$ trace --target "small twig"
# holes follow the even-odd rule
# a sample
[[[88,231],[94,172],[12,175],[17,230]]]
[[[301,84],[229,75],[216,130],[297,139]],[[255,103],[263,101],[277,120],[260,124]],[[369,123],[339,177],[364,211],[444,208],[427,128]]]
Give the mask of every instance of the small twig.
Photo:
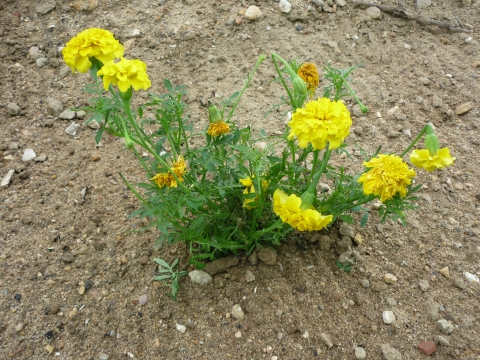
[[[465,29],[466,29],[466,28],[462,22],[458,19],[456,15],[453,15],[454,17],[462,28]]]
[[[410,20],[414,20],[423,25],[434,25],[441,28],[446,28],[453,32],[472,32],[472,30],[456,27],[449,23],[425,18],[419,15],[408,13],[404,10],[400,8],[379,5],[374,3],[370,3],[365,1],[358,0],[353,2],[355,6],[376,7],[382,11],[398,17],[404,18]]]

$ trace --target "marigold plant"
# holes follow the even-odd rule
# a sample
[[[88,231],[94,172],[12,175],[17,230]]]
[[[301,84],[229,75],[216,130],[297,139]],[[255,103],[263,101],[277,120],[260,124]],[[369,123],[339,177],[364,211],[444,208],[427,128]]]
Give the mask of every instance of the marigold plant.
[[[278,75],[277,80],[286,92],[280,105],[293,115],[281,135],[268,136],[263,132],[255,133],[248,127],[239,127],[235,121],[236,110],[256,71],[267,58],[261,55],[242,89],[220,103],[208,106],[208,124],[200,131],[195,131],[186,112],[184,87],[174,87],[168,79],[163,80],[167,92],[161,95],[149,94],[147,102],[134,110],[130,102],[135,93],[151,87],[147,66],[140,60],[123,58],[123,48],[108,30],[87,29],[69,41],[63,53],[66,63],[83,73],[90,69],[94,83],[87,86],[87,91],[96,95],[87,109],[92,112],[91,121],[97,121],[100,126],[95,138],[98,143],[105,131],[115,136],[124,138],[126,148],[131,149],[146,172],[147,181],[133,185],[121,174],[126,184],[142,203],[141,208],[133,214],[149,220],[160,232],[158,244],[184,241],[189,245],[192,263],[201,268],[204,259],[212,259],[230,253],[248,255],[255,247],[277,245],[292,231],[320,231],[330,226],[338,219],[351,223],[355,212],[363,214],[360,223],[364,225],[371,211],[369,203],[378,199],[383,203],[378,210],[382,220],[389,218],[405,222],[406,210],[415,208],[415,194],[421,187],[413,182],[416,173],[403,159],[425,134],[425,150],[413,150],[409,158],[413,165],[430,171],[451,165],[455,159],[451,157],[448,148],[440,150],[433,126],[428,123],[401,155],[373,153],[365,158],[363,174],[356,174],[341,166],[333,166],[329,159],[345,152],[353,120],[343,99],[348,94],[364,113],[369,109],[360,101],[349,83],[349,76],[356,67],[344,71],[325,65],[325,85],[323,96],[313,99],[312,95],[319,78],[316,66],[310,62],[297,67],[295,61],[287,61],[275,53],[271,54],[272,63]],[[320,180],[333,184],[329,192],[319,191]],[[143,116],[147,110],[155,115],[153,119]]]

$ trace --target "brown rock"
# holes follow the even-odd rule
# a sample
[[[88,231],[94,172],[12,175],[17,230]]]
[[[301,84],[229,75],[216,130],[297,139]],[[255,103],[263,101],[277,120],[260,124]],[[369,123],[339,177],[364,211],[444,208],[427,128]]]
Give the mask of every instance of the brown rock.
[[[260,260],[268,265],[275,265],[276,263],[276,258],[277,256],[276,251],[270,248],[261,248],[258,253],[258,257]]]
[[[418,345],[418,347],[424,354],[429,355],[433,354],[437,349],[437,348],[434,342],[432,341],[424,341]]]
[[[94,10],[94,9],[98,7],[98,0],[76,0],[71,6],[75,8],[77,10],[85,11],[89,12]]]
[[[460,115],[465,113],[471,110],[474,106],[473,102],[466,102],[468,103],[464,103],[458,106],[457,107],[455,111],[457,115]]]
[[[139,258],[138,257],[137,261],[139,264],[144,265],[148,264],[149,260],[149,257],[148,256],[144,256]]]
[[[222,258],[217,260],[215,260],[207,264],[205,268],[202,270],[212,275],[226,271],[229,268],[237,265],[239,261],[238,257],[229,256],[229,257]]]

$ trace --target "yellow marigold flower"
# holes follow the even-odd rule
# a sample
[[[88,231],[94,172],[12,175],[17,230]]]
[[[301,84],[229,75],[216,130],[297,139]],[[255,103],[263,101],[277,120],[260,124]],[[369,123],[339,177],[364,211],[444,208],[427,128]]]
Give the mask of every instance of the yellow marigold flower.
[[[301,210],[301,198],[293,194],[288,197],[282,190],[277,189],[274,194],[274,201],[273,210],[281,219],[285,223],[300,231],[309,231],[320,230],[324,228],[332,221],[333,217],[332,215],[323,216],[318,211],[311,209]]]
[[[309,91],[310,90],[314,90],[318,87],[319,83],[319,76],[317,68],[314,63],[303,63],[298,70],[298,76],[306,82]]]
[[[120,91],[124,93],[128,91],[132,85],[136,91],[142,89],[146,90],[151,86],[151,82],[146,71],[147,67],[145,63],[138,59],[132,60],[128,60],[122,57],[119,62],[111,61],[105,64],[97,73],[98,76],[103,76],[104,89],[107,90],[110,84],[117,85]]]
[[[252,194],[256,192],[252,178],[248,177],[246,178],[238,180],[242,183],[242,185],[246,186],[246,188],[243,193],[244,194]],[[249,209],[255,208],[255,205],[254,207],[247,205],[250,203],[258,200],[258,197],[254,197],[256,198],[251,198],[245,199],[244,204],[243,202],[243,207]],[[262,187],[263,191],[266,191],[268,187],[268,181],[266,180],[262,180]]]
[[[228,124],[222,120],[221,120],[217,122],[212,122],[209,126],[208,131],[207,129],[207,134],[213,137],[215,137],[219,136],[223,134],[226,134],[230,132],[230,128]]]
[[[412,151],[410,156],[410,160],[412,164],[419,168],[423,168],[429,172],[432,172],[437,169],[452,165],[456,158],[451,156],[448,148],[439,149],[436,155],[431,155],[428,149],[416,150]]]
[[[89,58],[94,57],[104,64],[117,58],[120,58],[124,53],[124,48],[117,39],[116,40],[111,32],[107,30],[96,28],[91,28],[81,32],[68,42],[62,52],[65,63],[71,68],[74,73],[76,69],[81,73],[85,73],[91,68],[92,64]]]
[[[343,141],[350,133],[350,129],[352,122],[349,111],[343,103],[339,101],[332,101],[327,98],[320,98],[317,100],[307,102],[304,108],[300,108],[295,111],[289,124],[291,130],[288,139],[293,139],[297,137],[299,147],[306,148],[309,142],[313,145],[314,149],[324,149],[328,140],[330,149],[334,149],[339,148]]]
[[[407,192],[407,186],[411,184],[413,178],[417,173],[412,169],[398,156],[394,155],[381,154],[367,162],[362,164],[371,170],[363,174],[358,178],[358,182],[363,183],[363,190],[366,195],[373,194],[378,197],[379,197],[382,202],[393,198],[398,192],[401,197],[405,197]]]
[[[173,176],[170,171],[156,174],[153,178],[149,179],[153,181],[161,188],[165,186],[170,187],[177,187],[177,182]],[[183,176],[186,172],[186,165],[183,156],[180,155],[177,161],[174,161],[172,168],[179,181],[182,182],[184,181]]]

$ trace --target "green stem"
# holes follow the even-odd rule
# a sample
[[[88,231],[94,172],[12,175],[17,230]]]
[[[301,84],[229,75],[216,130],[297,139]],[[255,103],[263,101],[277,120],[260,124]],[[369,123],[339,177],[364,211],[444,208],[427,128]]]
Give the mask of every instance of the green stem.
[[[420,139],[425,133],[426,132],[427,124],[411,143],[402,153],[400,156],[402,159],[410,150]]]
[[[284,60],[277,55],[278,54],[273,53],[271,54],[274,65],[278,74],[280,78],[280,80],[283,86],[287,92],[288,96],[289,96],[291,105],[294,110],[296,110],[296,106],[294,99],[290,90],[287,86],[285,80],[284,80],[280,70],[279,69],[275,59],[277,56],[281,61]]]
[[[313,194],[315,194],[317,185],[328,163],[332,150],[329,149],[329,145],[327,142],[327,146],[326,151],[323,158],[322,163],[318,172],[314,174],[310,183],[308,186],[307,191]]]
[[[227,121],[231,119],[232,118],[239,103],[241,99],[241,98],[248,87],[253,77],[261,63],[266,59],[265,56],[261,55],[257,61],[257,62],[254,68],[251,73],[250,72],[247,78],[247,81],[244,86],[239,95],[236,99],[229,113]]]
[[[147,208],[151,208],[151,205],[140,195],[126,179],[120,172],[119,174],[120,176],[126,185],[135,195]]]
[[[180,182],[176,174],[164,160],[145,142],[143,135],[144,135],[140,130],[135,120],[134,120],[130,105],[130,100],[123,99],[124,108],[127,115],[129,121],[135,131],[141,146],[146,150],[153,155],[158,162],[172,174],[177,183],[185,192],[189,193],[191,191],[181,182]]]
[[[318,158],[320,150],[316,149],[318,150],[314,150],[314,157],[312,165],[311,173],[309,178],[308,179],[307,183],[309,184],[312,181],[313,175],[314,177],[316,166],[317,168]]]
[[[292,158],[293,174],[291,170],[290,177],[292,179],[294,179],[294,183],[296,183],[297,179],[296,173],[296,169],[295,150],[295,145],[293,140],[287,140],[289,144],[290,148],[291,156]]]

